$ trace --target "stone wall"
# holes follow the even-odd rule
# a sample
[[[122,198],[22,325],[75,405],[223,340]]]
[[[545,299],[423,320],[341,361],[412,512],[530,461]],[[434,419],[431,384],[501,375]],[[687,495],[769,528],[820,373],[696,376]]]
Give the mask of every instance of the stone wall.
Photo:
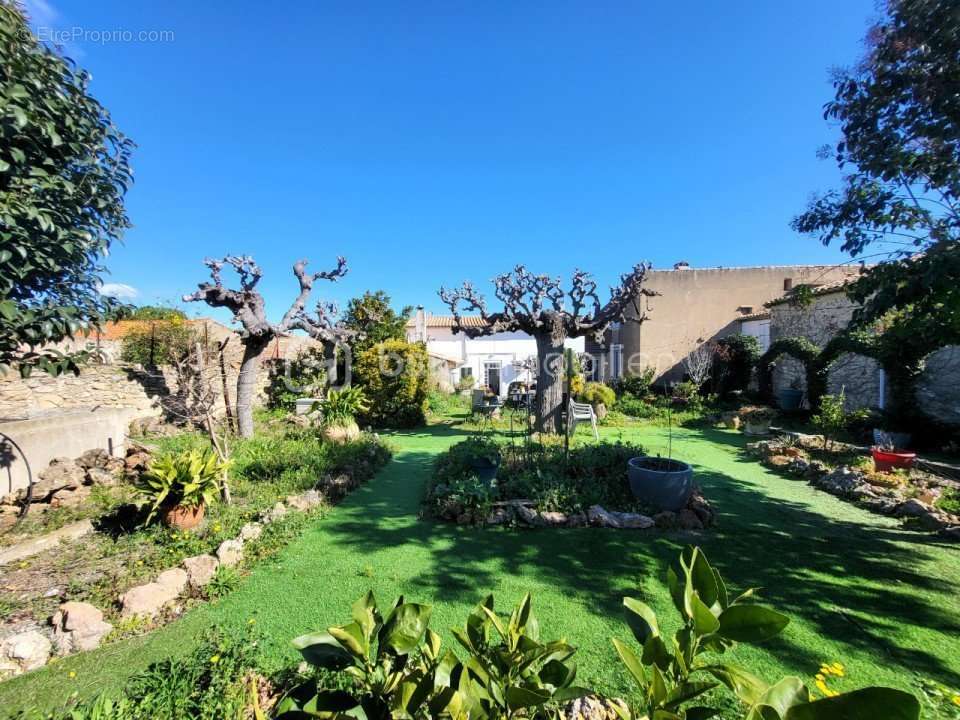
[[[78,376],[69,373],[55,378],[39,371],[25,379],[12,372],[0,377],[0,419],[28,418],[51,414],[58,410],[101,407],[131,409],[143,415],[158,414],[160,410],[160,397],[169,392],[164,373],[148,373],[134,367],[103,365],[87,365]]]
[[[787,302],[771,306],[771,342],[787,337],[806,337],[821,348],[849,324],[856,306],[843,292],[839,291],[813,297],[810,305],[794,306]],[[948,425],[960,425],[960,346],[948,346],[929,355],[917,386],[916,400],[925,414]],[[827,386],[827,393],[838,394],[843,388],[847,410],[886,407],[890,400],[890,385],[883,376],[880,365],[874,359],[845,352],[831,365]],[[785,356],[777,362],[773,372],[773,393],[797,383],[806,392],[805,372],[801,362]],[[881,403],[881,391],[885,395]]]

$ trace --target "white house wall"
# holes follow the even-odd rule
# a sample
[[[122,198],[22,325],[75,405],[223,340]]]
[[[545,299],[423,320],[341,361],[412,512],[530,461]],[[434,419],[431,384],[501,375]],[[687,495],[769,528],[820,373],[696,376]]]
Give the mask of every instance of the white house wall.
[[[537,355],[536,342],[531,336],[521,332],[503,333],[472,339],[462,334],[454,335],[450,328],[427,328],[427,347],[429,352],[458,362],[457,368],[451,371],[451,381],[454,385],[459,381],[462,367],[470,367],[475,378],[482,383],[485,362],[499,361],[501,368],[501,396],[505,396],[510,383],[525,372],[514,367],[514,363],[519,363]],[[584,338],[573,338],[566,341],[564,346],[580,352],[584,351]]]

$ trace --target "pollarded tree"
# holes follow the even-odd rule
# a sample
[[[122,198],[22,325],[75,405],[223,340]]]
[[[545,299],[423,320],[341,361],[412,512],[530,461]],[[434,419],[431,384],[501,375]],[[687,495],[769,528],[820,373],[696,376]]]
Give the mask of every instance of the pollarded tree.
[[[253,433],[252,409],[260,357],[272,339],[293,330],[301,330],[328,347],[347,340],[354,333],[335,321],[336,309],[332,304],[317,303],[314,314],[309,314],[305,308],[315,281],[322,280],[335,281],[347,273],[346,259],[339,256],[337,267],[332,270],[310,274],[306,271],[307,261],[301,260],[294,264],[293,271],[300,288],[299,293],[279,323],[272,323],[267,319],[264,300],[256,287],[262,276],[262,271],[250,256],[227,256],[221,260],[207,259],[203,262],[210,270],[212,282],[199,283],[197,292],[183,296],[184,302],[203,301],[212,307],[229,309],[238,324],[243,353],[237,384],[236,402],[239,434],[243,437],[250,437]],[[223,285],[221,271],[225,265],[231,266],[239,276],[240,290],[229,289]]]
[[[89,93],[90,76],[53,50],[40,43],[30,31],[18,3],[0,0],[0,370],[13,365],[26,375],[34,365],[53,374],[77,369],[75,359],[44,347],[94,327],[119,308],[116,301],[101,294],[102,258],[129,225],[123,198],[133,178],[129,163],[133,144],[117,129],[105,108]]]
[[[504,306],[500,312],[489,312],[485,300],[468,281],[455,290],[441,289],[438,294],[450,308],[455,320],[454,332],[462,332],[471,338],[498,333],[520,331],[533,336],[537,344],[538,381],[535,401],[536,431],[556,433],[561,427],[564,341],[568,338],[592,335],[600,341],[612,322],[630,321],[640,323],[646,319],[646,314],[640,303],[641,297],[658,294],[642,286],[650,265],[641,263],[635,266],[632,271],[621,276],[619,286],[611,288],[609,301],[602,306],[597,293],[597,284],[587,272],[577,270],[572,277],[571,289],[564,291],[559,278],[532,274],[522,265],[494,279],[495,295]],[[463,324],[461,315],[461,304],[470,312],[478,312],[483,323],[480,327]]]

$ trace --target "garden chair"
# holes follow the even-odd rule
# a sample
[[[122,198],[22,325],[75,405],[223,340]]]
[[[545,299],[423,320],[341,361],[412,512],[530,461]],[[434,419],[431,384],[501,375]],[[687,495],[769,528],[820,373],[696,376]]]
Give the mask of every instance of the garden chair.
[[[569,403],[568,414],[567,431],[568,435],[572,435],[576,428],[578,422],[590,421],[595,440],[599,441],[599,435],[597,427],[597,420],[595,412],[592,405],[588,403],[578,403],[571,400]]]

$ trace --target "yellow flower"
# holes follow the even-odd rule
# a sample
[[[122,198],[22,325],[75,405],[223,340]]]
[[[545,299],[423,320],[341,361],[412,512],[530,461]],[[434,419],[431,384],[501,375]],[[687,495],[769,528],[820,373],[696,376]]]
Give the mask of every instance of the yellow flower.
[[[254,618],[250,618],[248,621],[248,624],[251,625],[255,624],[256,620]]]
[[[72,679],[76,678],[77,673],[74,671],[72,670],[68,672],[68,676],[71,680]]]
[[[960,707],[960,695],[954,695],[951,699],[952,703],[957,706]]]
[[[835,662],[830,666],[834,674],[839,677],[844,677],[845,673],[845,669],[843,665],[839,662]]]
[[[223,529],[219,522],[213,525],[213,531],[215,532],[219,532]]]
[[[818,673],[815,677],[816,681],[821,682],[825,682],[825,677],[823,673]]]
[[[210,657],[210,663],[214,664],[218,663],[220,659],[220,654],[216,654]]]

